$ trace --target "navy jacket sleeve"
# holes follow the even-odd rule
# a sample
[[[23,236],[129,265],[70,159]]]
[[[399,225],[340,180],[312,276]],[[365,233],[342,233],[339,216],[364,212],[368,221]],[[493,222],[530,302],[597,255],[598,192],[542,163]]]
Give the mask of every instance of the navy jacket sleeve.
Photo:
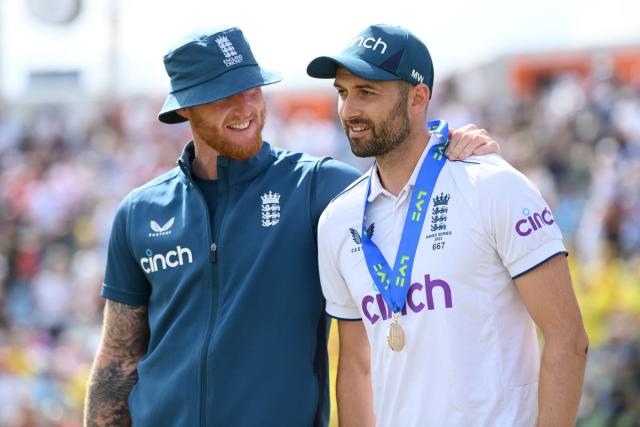
[[[323,158],[317,165],[311,195],[311,212],[314,235],[315,236],[317,232],[317,225],[320,216],[330,201],[335,197],[350,184],[363,174],[354,167],[333,159],[327,158]]]
[[[127,224],[129,213],[129,198],[126,198],[117,209],[113,224],[108,248],[106,274],[101,293],[103,297],[134,306],[147,305],[151,288],[142,270],[132,252],[128,240],[128,231]]]

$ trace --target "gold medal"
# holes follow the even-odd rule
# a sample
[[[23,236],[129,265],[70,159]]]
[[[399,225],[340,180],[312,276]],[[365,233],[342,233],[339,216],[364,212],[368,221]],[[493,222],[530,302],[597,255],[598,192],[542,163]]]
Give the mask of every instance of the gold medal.
[[[393,320],[388,329],[387,334],[387,340],[389,345],[392,350],[397,352],[403,349],[405,345],[405,336],[404,331],[398,321],[399,313],[394,313]]]

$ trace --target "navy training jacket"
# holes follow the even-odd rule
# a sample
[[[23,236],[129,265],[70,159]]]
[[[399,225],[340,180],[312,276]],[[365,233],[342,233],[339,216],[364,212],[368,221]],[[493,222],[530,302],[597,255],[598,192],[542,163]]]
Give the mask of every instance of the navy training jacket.
[[[123,200],[116,213],[109,245],[107,267],[102,292],[103,297],[134,306],[147,305],[151,335],[148,351],[138,364],[138,380],[128,399],[134,426],[323,426],[328,424],[329,411],[327,355],[326,345],[329,321],[325,314],[318,274],[316,240],[317,220],[328,202],[361,174],[356,169],[329,158],[320,159],[279,149],[266,143],[255,157],[243,162],[218,157],[218,196],[212,229],[205,199],[192,178],[193,143],[188,143],[175,168],[133,191]]]

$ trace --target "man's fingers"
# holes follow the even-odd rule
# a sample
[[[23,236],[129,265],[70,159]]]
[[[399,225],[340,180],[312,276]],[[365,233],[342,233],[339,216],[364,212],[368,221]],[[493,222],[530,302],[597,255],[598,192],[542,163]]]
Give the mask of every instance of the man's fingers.
[[[459,160],[464,160],[471,156],[476,148],[483,143],[484,136],[480,135],[476,132],[472,133],[466,133],[463,137],[464,145],[463,143],[462,148],[458,156]]]
[[[450,132],[450,143],[445,153],[449,160],[460,160],[470,156],[470,154],[476,146],[475,144],[469,151],[468,147],[472,142],[474,137],[479,133],[476,125],[470,124]]]
[[[451,136],[453,134],[451,133],[455,131],[458,132],[463,132],[461,133],[472,131],[479,129],[478,126],[472,123],[471,123],[454,130],[455,129],[450,129],[449,132]]]
[[[464,131],[459,129],[455,130],[450,130],[450,143],[445,151],[445,155],[451,160],[457,160],[460,153],[464,147],[462,146],[463,140]]]
[[[482,128],[478,128],[475,124],[469,124],[460,128],[449,130],[450,142],[445,152],[445,154],[449,160],[464,160],[473,155],[482,155],[492,153],[496,153],[501,154],[501,149],[498,143],[492,139],[487,130]]]
[[[497,141],[491,139],[484,144],[477,147],[473,152],[474,155],[484,155],[492,153],[496,153],[500,155],[502,154],[501,148]]]
[[[476,155],[484,155],[488,154],[493,153],[501,154],[501,149],[498,143],[489,136],[487,135],[482,135],[478,134],[473,137],[470,142],[466,145],[460,154],[460,159],[463,160],[469,157]]]

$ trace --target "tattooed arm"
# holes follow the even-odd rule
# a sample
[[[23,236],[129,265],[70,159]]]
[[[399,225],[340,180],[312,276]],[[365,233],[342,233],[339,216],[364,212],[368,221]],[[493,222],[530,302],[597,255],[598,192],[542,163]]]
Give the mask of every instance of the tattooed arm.
[[[131,422],[128,405],[128,396],[137,379],[137,362],[147,351],[149,335],[147,306],[135,307],[107,299],[104,315],[104,323],[101,342],[95,358],[89,381],[85,406],[84,423],[85,427],[102,426],[130,426]]]

